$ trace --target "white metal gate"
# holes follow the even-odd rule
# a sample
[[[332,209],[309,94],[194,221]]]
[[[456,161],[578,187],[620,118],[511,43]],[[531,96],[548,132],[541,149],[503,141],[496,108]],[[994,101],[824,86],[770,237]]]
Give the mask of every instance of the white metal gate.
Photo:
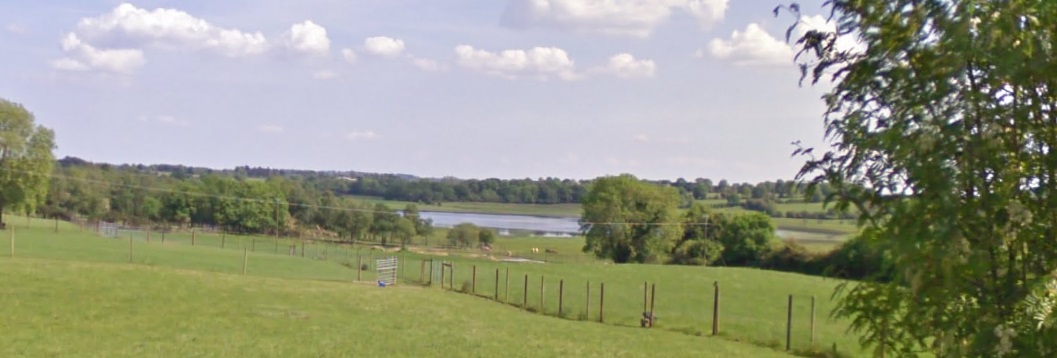
[[[386,285],[394,285],[397,281],[398,267],[399,263],[397,257],[390,257],[376,260],[377,280]]]

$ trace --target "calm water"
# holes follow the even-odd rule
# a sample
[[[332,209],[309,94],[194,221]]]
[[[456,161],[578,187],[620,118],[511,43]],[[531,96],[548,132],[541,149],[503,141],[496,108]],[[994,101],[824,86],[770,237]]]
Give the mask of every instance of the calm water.
[[[434,226],[449,228],[461,223],[468,222],[479,226],[497,229],[501,232],[514,230],[535,232],[539,235],[550,236],[566,236],[579,233],[578,218],[564,217],[543,217],[519,215],[431,212],[420,212],[421,217],[432,219]],[[832,235],[809,233],[782,229],[784,230],[776,230],[776,235],[782,238],[796,238],[802,240],[820,239],[824,238],[831,239]]]
[[[472,223],[478,226],[492,228],[499,230],[518,230],[538,232],[545,234],[552,234],[556,236],[575,234],[579,232],[578,218],[570,218],[542,217],[519,215],[507,215],[463,213],[427,212],[420,212],[421,217],[433,220],[434,227],[452,227],[458,224],[466,222]]]

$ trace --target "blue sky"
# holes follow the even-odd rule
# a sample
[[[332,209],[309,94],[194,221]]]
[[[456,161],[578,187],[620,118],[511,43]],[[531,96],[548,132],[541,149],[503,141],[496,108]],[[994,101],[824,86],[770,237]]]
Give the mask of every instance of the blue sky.
[[[790,157],[793,140],[820,146],[823,134],[821,87],[798,87],[798,74],[783,34],[792,16],[773,17],[774,1],[678,0],[643,1],[593,0],[413,1],[409,0],[97,1],[0,1],[0,97],[23,104],[35,114],[38,122],[57,131],[57,155],[114,163],[165,163],[227,168],[241,165],[324,170],[351,170],[471,178],[588,178],[625,172],[649,179],[708,178],[751,182],[793,177],[803,160]],[[808,23],[824,27],[818,2],[801,2]]]

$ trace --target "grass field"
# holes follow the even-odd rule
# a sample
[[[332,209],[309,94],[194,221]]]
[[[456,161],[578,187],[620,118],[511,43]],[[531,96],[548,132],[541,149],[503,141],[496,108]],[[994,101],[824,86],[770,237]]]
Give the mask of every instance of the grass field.
[[[414,287],[377,288],[370,285],[275,279],[123,265],[28,259],[0,260],[0,333],[0,357],[74,356],[97,357],[203,356],[228,357],[338,357],[373,356],[430,357],[467,356],[657,356],[699,356],[703,353],[727,357],[779,357],[784,355],[769,349],[718,339],[699,338],[660,330],[649,331],[562,320],[521,313],[511,307],[482,303],[473,297]]]
[[[196,246],[191,246],[186,234],[170,234],[163,245],[156,233],[149,244],[144,236],[132,235],[133,265],[115,265],[129,262],[129,239],[102,238],[63,222],[57,235],[48,221],[36,220],[28,227],[16,220],[16,260],[0,274],[0,310],[33,306],[31,297],[39,297],[40,306],[10,323],[6,318],[0,325],[3,330],[64,320],[61,307],[49,312],[44,306],[66,307],[79,297],[116,295],[114,301],[141,299],[143,303],[130,304],[129,311],[151,316],[160,308],[159,321],[201,332],[215,332],[221,339],[159,328],[163,333],[116,331],[137,325],[143,317],[118,318],[100,342],[84,342],[96,325],[83,319],[71,319],[72,328],[32,333],[19,332],[19,339],[0,334],[0,355],[9,347],[36,347],[37,351],[15,351],[16,355],[51,355],[47,349],[77,350],[78,342],[114,353],[100,356],[153,355],[210,355],[201,352],[232,352],[224,349],[246,349],[247,356],[326,355],[344,356],[353,348],[376,354],[385,348],[364,342],[348,343],[343,338],[353,334],[365,341],[391,339],[414,348],[413,355],[441,355],[435,342],[423,348],[407,340],[447,335],[446,330],[478,332],[500,330],[485,336],[508,345],[512,352],[502,352],[467,338],[469,333],[450,337],[456,349],[490,355],[645,355],[646,351],[630,346],[649,345],[654,355],[674,356],[694,354],[759,356],[776,350],[757,351],[757,346],[784,347],[787,295],[794,294],[793,349],[799,352],[829,352],[834,346],[841,355],[862,355],[854,336],[845,332],[848,322],[826,318],[834,303],[829,298],[837,281],[801,275],[736,268],[606,264],[578,251],[582,244],[574,239],[537,238],[533,239],[503,238],[495,246],[524,252],[534,247],[551,247],[568,256],[559,263],[540,264],[499,262],[491,257],[397,253],[404,263],[401,273],[404,283],[418,282],[424,259],[446,260],[454,264],[456,289],[474,290],[474,271],[478,298],[404,286],[392,291],[409,296],[399,307],[417,306],[409,314],[383,313],[372,303],[352,297],[381,289],[351,283],[361,274],[363,282],[375,279],[372,272],[357,273],[356,264],[385,254],[357,247],[316,244],[305,247],[305,257],[288,255],[286,249],[276,250],[272,239],[227,236],[225,248],[219,247],[219,235],[196,235]],[[570,327],[552,335],[584,343],[625,332],[636,337],[618,338],[632,345],[557,343],[539,352],[522,352],[517,341],[493,337],[528,334],[538,318],[541,326]],[[642,309],[643,281],[657,284],[657,325],[649,334],[664,334],[652,342],[637,325]],[[417,320],[439,314],[437,330],[407,338],[387,328],[376,332],[355,322],[385,326],[383,316],[408,327],[421,327]],[[269,315],[328,317],[323,321],[296,321],[315,338],[254,321]],[[721,340],[704,338],[710,333],[713,281],[722,288]],[[563,320],[518,312],[527,293],[528,309],[558,317],[559,280],[564,280]],[[239,302],[266,302],[270,296],[281,297],[274,313],[261,313]],[[809,343],[809,297],[816,296],[817,312],[814,349]],[[598,320],[601,283],[605,283],[605,324],[577,322],[582,319]],[[172,277],[204,281],[203,287],[187,287],[163,284]],[[257,336],[274,337],[276,344],[253,349],[251,340]],[[131,285],[138,293],[118,293],[123,276],[135,276]],[[501,304],[487,300],[495,294],[495,271],[500,270]],[[204,320],[205,327],[175,321],[183,314]],[[0,237],[0,260],[10,260],[6,237]],[[69,335],[69,344],[52,344],[49,337],[55,334]],[[34,294],[10,293],[14,286],[38,287]],[[246,277],[229,275],[241,273],[244,249],[249,252]],[[187,299],[170,300],[159,298],[164,304],[154,305],[152,299],[169,294]],[[539,307],[540,277],[544,278],[544,309]],[[188,341],[205,340],[216,346],[190,347]],[[587,308],[587,281],[591,281],[590,312]],[[239,287],[263,287],[239,294]],[[551,338],[539,338],[534,344],[545,345]],[[58,267],[53,272],[38,267],[52,265]],[[171,268],[199,271],[171,273]],[[42,271],[36,276],[19,273],[26,271]],[[526,274],[530,284],[527,292],[523,285]],[[350,311],[343,317],[335,306]],[[613,351],[590,350],[609,346]],[[83,276],[84,282],[66,282]],[[753,343],[752,348],[732,341]]]

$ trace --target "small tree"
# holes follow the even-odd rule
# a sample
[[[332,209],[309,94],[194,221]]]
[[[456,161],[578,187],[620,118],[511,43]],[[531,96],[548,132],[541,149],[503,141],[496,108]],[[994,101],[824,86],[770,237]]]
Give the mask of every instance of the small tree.
[[[54,131],[35,124],[33,115],[19,104],[0,98],[0,226],[3,226],[2,211],[7,208],[31,212],[46,201],[50,175],[55,161],[52,152],[54,148]]]
[[[478,242],[479,246],[489,246],[494,243],[497,236],[497,234],[494,229],[488,228],[479,228],[478,235]]]
[[[583,199],[583,214],[580,223],[586,237],[584,252],[591,252],[601,258],[612,259],[616,263],[662,261],[670,252],[677,240],[682,234],[682,227],[670,224],[677,221],[676,210],[678,203],[678,195],[674,188],[645,183],[630,175],[598,178],[594,181]]]
[[[475,225],[471,223],[460,223],[448,231],[447,237],[450,246],[455,247],[469,247],[479,239],[479,228]]]

